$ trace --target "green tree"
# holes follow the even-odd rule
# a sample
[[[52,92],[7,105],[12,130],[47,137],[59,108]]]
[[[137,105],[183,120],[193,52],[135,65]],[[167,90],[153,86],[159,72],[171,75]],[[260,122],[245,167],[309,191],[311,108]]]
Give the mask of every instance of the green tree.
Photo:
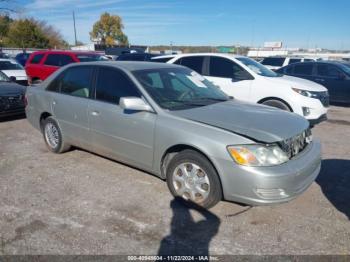
[[[7,35],[9,30],[10,24],[11,24],[13,20],[8,16],[4,15],[6,16],[0,16],[0,41],[4,41],[3,40]]]
[[[39,21],[31,19],[33,20],[37,25],[48,40],[48,48],[67,48],[70,46],[69,45],[63,38],[60,32],[56,28],[51,25],[50,25],[45,21]]]
[[[95,23],[92,30],[90,34],[91,39],[100,39],[101,44],[109,45],[109,46],[117,44],[122,45],[128,45],[128,39],[126,35],[122,31],[124,28],[121,17],[117,15],[111,15],[106,12],[100,16],[100,20]]]
[[[8,32],[6,42],[7,45],[15,47],[28,48],[30,47],[35,48],[45,48],[49,47],[49,39],[45,35],[35,20],[31,19],[20,19],[14,21],[10,26]]]

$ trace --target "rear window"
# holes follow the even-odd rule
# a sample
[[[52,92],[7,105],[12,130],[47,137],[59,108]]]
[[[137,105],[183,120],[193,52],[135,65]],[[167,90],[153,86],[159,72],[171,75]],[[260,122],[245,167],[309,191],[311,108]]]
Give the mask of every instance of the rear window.
[[[275,66],[282,66],[285,60],[285,58],[273,57],[267,57],[269,58],[264,58],[261,63],[264,65]]]
[[[35,64],[41,63],[40,62],[42,59],[44,55],[45,54],[35,54],[30,63]]]
[[[295,65],[294,68],[294,74],[299,75],[312,75],[313,64],[312,66],[312,64],[308,64],[300,63],[302,64]]]

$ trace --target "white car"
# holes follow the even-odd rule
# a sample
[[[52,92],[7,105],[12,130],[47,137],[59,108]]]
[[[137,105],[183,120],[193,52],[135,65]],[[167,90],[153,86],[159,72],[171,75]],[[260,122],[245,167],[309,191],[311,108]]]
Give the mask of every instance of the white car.
[[[188,67],[204,76],[213,83],[230,96],[240,100],[272,106],[285,110],[293,112],[305,117],[313,125],[314,125],[327,119],[327,113],[329,105],[329,97],[328,90],[323,86],[313,82],[299,78],[277,74],[254,60],[247,57],[227,54],[206,53],[202,54],[188,54],[176,55],[166,63],[180,64]]]
[[[316,58],[312,58],[294,57],[289,57],[275,56],[273,57],[267,57],[263,59],[263,60],[259,62],[271,70],[277,70],[282,67],[286,66],[290,64],[301,62],[310,62],[320,60]]]
[[[0,71],[1,71],[10,78],[18,83],[23,85],[27,85],[28,83],[28,78],[26,74],[25,70],[22,65],[17,62],[17,61],[10,59],[0,59]]]

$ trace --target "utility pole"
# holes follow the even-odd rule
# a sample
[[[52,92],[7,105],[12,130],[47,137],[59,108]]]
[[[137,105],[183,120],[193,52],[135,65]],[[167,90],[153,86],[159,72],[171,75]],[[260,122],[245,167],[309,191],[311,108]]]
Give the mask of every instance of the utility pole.
[[[75,42],[75,46],[77,46],[77,41],[76,28],[75,17],[75,13],[73,9],[73,20],[74,30]]]

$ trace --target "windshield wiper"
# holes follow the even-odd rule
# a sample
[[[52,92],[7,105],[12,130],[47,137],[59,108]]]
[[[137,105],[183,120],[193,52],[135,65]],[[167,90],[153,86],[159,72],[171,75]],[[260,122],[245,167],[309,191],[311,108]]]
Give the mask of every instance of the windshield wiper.
[[[229,101],[229,99],[216,98],[206,97],[201,97],[203,98],[199,98],[193,101],[217,101],[222,102]]]

